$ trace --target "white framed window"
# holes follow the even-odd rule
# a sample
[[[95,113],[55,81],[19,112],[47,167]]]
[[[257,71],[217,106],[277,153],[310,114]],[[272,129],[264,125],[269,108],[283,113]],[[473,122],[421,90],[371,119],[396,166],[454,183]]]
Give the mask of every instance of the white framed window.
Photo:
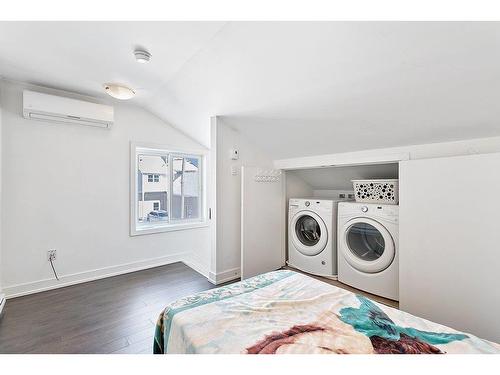
[[[160,178],[160,175],[158,174],[147,174],[148,183],[149,182],[159,182]]]
[[[131,235],[137,235],[198,227],[206,225],[205,208],[205,161],[206,155],[202,152],[179,151],[164,147],[131,143],[131,208],[130,229]]]

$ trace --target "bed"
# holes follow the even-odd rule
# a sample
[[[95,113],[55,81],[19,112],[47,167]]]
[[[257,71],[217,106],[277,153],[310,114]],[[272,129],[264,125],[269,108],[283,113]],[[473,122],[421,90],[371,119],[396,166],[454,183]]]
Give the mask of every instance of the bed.
[[[265,354],[306,353],[310,354],[329,353],[333,354],[352,353],[362,354],[377,353],[393,354],[406,353],[440,354],[445,353],[500,353],[500,345],[452,329],[414,316],[296,272],[288,270],[278,270],[223,287],[188,296],[168,305],[160,315],[156,327],[154,345],[154,354],[179,353],[216,353]]]

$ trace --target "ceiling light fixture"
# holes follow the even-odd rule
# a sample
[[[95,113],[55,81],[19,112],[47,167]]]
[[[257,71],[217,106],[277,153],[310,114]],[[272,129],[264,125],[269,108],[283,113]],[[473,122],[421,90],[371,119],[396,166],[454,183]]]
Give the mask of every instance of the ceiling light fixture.
[[[147,63],[149,62],[151,58],[151,54],[147,51],[138,49],[134,51],[134,55],[138,63]]]
[[[135,91],[128,87],[121,85],[109,83],[107,83],[103,85],[103,86],[107,94],[117,99],[124,100],[130,99],[135,95]]]

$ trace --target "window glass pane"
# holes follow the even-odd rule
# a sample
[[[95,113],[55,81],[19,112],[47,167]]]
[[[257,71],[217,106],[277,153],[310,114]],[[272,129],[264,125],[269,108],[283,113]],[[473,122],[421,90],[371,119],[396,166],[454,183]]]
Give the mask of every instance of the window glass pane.
[[[201,189],[200,184],[200,158],[194,157],[189,157],[185,159],[186,161],[184,175],[184,193],[185,197],[184,202],[185,219],[195,219],[200,218],[201,207],[201,200],[200,193]]]
[[[190,157],[172,156],[172,183],[173,187],[172,198],[172,219],[196,219],[200,218],[200,206],[201,202],[200,195],[200,157]]]
[[[169,218],[168,207],[168,200],[169,180],[168,175],[169,171],[168,166],[168,155],[152,155],[138,154],[137,189],[138,194],[137,201],[137,219],[138,223],[149,224],[168,222]],[[156,182],[154,176],[158,176]]]

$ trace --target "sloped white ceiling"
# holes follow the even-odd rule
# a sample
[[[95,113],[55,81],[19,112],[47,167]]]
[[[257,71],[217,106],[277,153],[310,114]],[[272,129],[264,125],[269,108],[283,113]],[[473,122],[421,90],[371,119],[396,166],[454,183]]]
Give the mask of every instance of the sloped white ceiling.
[[[107,82],[122,83],[136,90],[137,96],[130,101],[151,110],[151,102],[155,101],[155,113],[182,130],[185,122],[182,116],[176,115],[189,105],[180,101],[170,89],[169,83],[183,68],[224,26],[226,22],[0,22],[0,76],[6,78],[98,97],[107,97],[102,87]],[[152,55],[152,61],[147,64],[136,63],[133,52],[136,47],[146,48]],[[194,134],[199,141],[204,140]]]
[[[227,123],[240,131],[277,159],[291,157],[500,135],[500,107],[497,102],[500,89],[500,22],[202,22],[112,23],[88,22],[81,23],[0,23],[0,74],[7,77],[97,95],[101,93],[101,83],[110,81],[123,82],[139,89],[135,101],[204,144],[209,146],[209,116],[222,115]],[[134,45],[142,45],[151,51],[153,59],[149,65],[139,65],[133,59],[132,52]]]

